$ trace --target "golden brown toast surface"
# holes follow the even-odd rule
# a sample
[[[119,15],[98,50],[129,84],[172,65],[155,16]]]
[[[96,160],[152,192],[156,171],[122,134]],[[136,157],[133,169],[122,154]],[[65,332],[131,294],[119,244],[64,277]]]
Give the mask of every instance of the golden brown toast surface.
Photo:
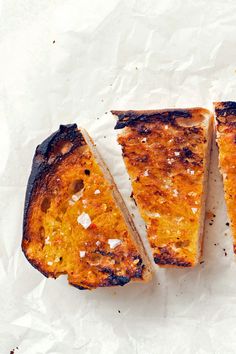
[[[236,185],[236,102],[229,101],[225,102],[217,102],[214,104],[217,123],[217,142],[219,150],[219,164],[220,170],[223,176],[225,197],[227,208],[228,214],[230,221],[233,238],[234,253],[236,253]]]
[[[116,187],[107,180],[88,143],[81,132],[75,125],[63,126],[38,147],[34,156],[33,165],[26,196],[22,247],[25,254],[31,264],[45,275],[51,277],[56,277],[62,274],[67,274],[69,282],[80,289],[89,289],[101,286],[123,285],[132,280],[141,280],[149,277],[149,271],[142,258],[137,244],[133,238],[131,229],[126,220],[122,211],[118,206],[114,198],[113,192]]]
[[[146,224],[148,237],[153,252],[154,262],[162,266],[172,266],[189,267],[195,265],[198,261],[201,250],[202,218],[204,211],[204,181],[206,177],[206,168],[205,164],[208,140],[208,127],[210,119],[210,112],[201,108],[185,109],[151,111],[112,111],[118,118],[116,129],[125,129],[118,137],[118,141],[122,147],[124,160],[131,179],[134,199]]]

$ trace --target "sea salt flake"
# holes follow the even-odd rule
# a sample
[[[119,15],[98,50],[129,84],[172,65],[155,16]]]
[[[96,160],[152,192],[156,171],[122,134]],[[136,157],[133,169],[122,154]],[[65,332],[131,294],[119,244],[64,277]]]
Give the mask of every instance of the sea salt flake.
[[[78,252],[80,253],[80,258],[84,258],[86,254],[86,251],[82,251]]]
[[[149,176],[149,171],[147,170],[145,170],[143,175],[145,176]]]
[[[173,196],[176,197],[180,194],[179,193],[175,188],[173,191]]]
[[[171,164],[175,161],[174,160],[173,158],[168,158],[167,160],[168,164],[172,165]]]
[[[141,142],[143,143],[147,141],[147,138],[146,137],[142,139]]]
[[[79,200],[80,199],[78,195],[74,194],[75,195],[72,195],[71,199],[75,202]]]
[[[102,243],[100,241],[96,241],[96,245],[98,246]]]
[[[82,214],[78,216],[77,221],[80,224],[86,229],[91,225],[91,221],[90,217],[87,213],[83,212]]]
[[[195,215],[198,210],[198,208],[191,208],[192,211]]]
[[[174,153],[175,156],[179,156],[180,154],[180,152],[176,151]]]
[[[49,235],[45,240],[45,244],[49,244],[50,245],[51,244]]]
[[[146,213],[148,217],[155,218],[160,218],[161,217],[160,213],[156,212],[148,212]]]
[[[54,262],[50,261],[46,263],[50,266],[54,265],[53,264],[53,263]]]
[[[184,221],[184,217],[176,217],[177,224],[178,223],[180,223],[183,219]]]
[[[101,193],[99,189],[96,189],[94,193],[96,195]]]
[[[120,245],[122,242],[120,239],[110,239],[109,238],[108,243],[111,249],[113,249]]]

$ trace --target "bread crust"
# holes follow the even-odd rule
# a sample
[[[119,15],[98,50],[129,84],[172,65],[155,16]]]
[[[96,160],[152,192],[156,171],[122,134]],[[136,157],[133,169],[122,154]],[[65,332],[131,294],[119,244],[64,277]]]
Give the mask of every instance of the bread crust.
[[[118,118],[117,122],[114,129],[121,129],[130,126],[134,126],[141,122],[146,123],[152,123],[156,122],[170,124],[173,126],[180,126],[179,120],[183,119],[187,121],[193,122],[193,114],[194,116],[194,124],[196,121],[196,124],[201,123],[205,120],[204,114],[209,114],[209,110],[199,107],[194,108],[180,109],[174,109],[176,108],[171,109],[151,110],[140,110],[136,111],[132,110],[125,111],[117,110],[113,110],[110,112]]]
[[[124,129],[118,137],[118,142],[121,144],[125,163],[132,182],[134,198],[147,227],[147,232],[155,263],[161,266],[170,267],[190,267],[197,264],[201,254],[202,238],[204,225],[205,203],[205,186],[207,181],[209,152],[211,140],[212,120],[212,114],[204,108],[197,107],[188,109],[171,109],[140,111],[111,111],[117,118],[115,129]]]
[[[233,240],[233,250],[236,255],[236,211],[235,207],[236,199],[236,167],[234,163],[236,154],[236,102],[230,101],[224,102],[214,102],[215,113],[216,123],[216,141],[218,146],[219,152],[219,168],[223,178],[224,188],[224,193],[227,209],[228,217],[229,217]]]
[[[118,200],[123,205],[124,203],[116,188],[115,184],[108,180],[108,170],[100,157],[97,162],[96,148],[86,131],[78,130],[76,124],[66,125],[61,125],[59,129],[36,148],[32,168],[27,187],[24,212],[22,249],[26,257],[32,265],[47,277],[57,278],[61,274],[67,274],[70,284],[82,290],[99,287],[120,285],[122,286],[131,281],[148,281],[151,277],[151,271],[150,264],[136,229],[130,219],[127,209],[123,211],[119,209]],[[87,200],[91,207],[91,212],[100,219],[96,224],[92,223],[86,230],[77,223],[70,225],[71,216],[76,222],[75,215],[79,211],[75,208],[83,208],[77,191],[70,191],[71,183],[75,189],[74,183],[75,177],[78,185],[82,184],[81,188],[87,196]],[[114,233],[123,232],[121,236],[122,245],[109,251],[107,236],[99,236],[102,231],[107,232],[107,225],[102,224],[102,215],[101,206],[112,209],[110,213],[104,212],[105,217],[110,216],[111,225],[114,221]],[[101,188],[101,196],[91,194],[91,188]],[[107,203],[98,204],[102,197]],[[87,165],[91,166],[91,170],[86,170]],[[83,242],[79,239],[82,234],[84,238]],[[95,246],[95,236],[99,246]],[[76,202],[71,201],[71,196],[75,198]],[[51,261],[52,257],[57,258],[55,262]],[[69,251],[72,255],[70,260],[68,255]],[[117,217],[121,222],[117,225]],[[81,251],[84,258],[79,257]],[[89,216],[89,206],[86,210]],[[69,227],[73,230],[68,233]],[[100,185],[95,185],[97,180]],[[50,246],[48,239],[50,235]],[[93,178],[89,176],[93,173]]]

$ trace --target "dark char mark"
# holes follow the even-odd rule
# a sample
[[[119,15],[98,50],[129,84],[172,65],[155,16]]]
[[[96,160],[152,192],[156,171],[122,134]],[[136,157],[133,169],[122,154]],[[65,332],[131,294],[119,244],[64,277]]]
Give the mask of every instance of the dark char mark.
[[[76,285],[76,284],[71,283],[69,284],[80,290],[87,290],[89,289],[80,285]]]
[[[123,276],[119,276],[111,274],[107,279],[108,283],[108,285],[113,286],[120,285],[118,286],[123,286],[129,282],[130,282],[131,279],[129,277]]]
[[[106,273],[109,274],[109,275],[105,282],[104,286],[117,286],[115,285],[123,286],[129,282],[130,282],[131,278],[127,276],[119,276],[114,273],[112,269],[108,268],[104,267],[106,268],[102,268],[101,271],[102,273]]]
[[[220,102],[220,104],[221,108],[216,108],[215,110],[217,117],[220,116],[224,116],[226,117],[230,115],[236,115],[236,102],[232,101],[228,101],[224,102]]]
[[[159,249],[160,253],[154,255],[154,261],[156,264],[165,265],[174,265],[182,267],[191,267],[191,263],[189,262],[187,262],[182,259],[178,259],[173,257],[167,247],[159,247]]]
[[[193,157],[193,153],[188,147],[184,147],[182,150],[184,154],[185,157],[188,158],[192,158]]]
[[[41,144],[37,146],[33,160],[32,165],[31,173],[28,180],[26,192],[24,209],[23,222],[23,238],[27,239],[25,234],[27,223],[27,219],[29,208],[34,191],[37,186],[38,182],[42,180],[46,173],[49,172],[53,165],[62,159],[62,155],[63,154],[59,153],[55,156],[55,160],[50,164],[49,160],[50,158],[50,154],[55,151],[57,145],[61,142],[68,142],[72,143],[71,149],[65,155],[72,152],[76,147],[84,145],[85,141],[81,133],[77,128],[77,124],[71,124],[67,125],[60,125],[59,130],[52,134],[45,140]]]
[[[173,125],[175,124],[175,119],[178,118],[191,118],[191,112],[184,110],[171,110],[160,112],[150,111],[150,113],[145,113],[134,111],[130,110],[132,111],[119,112],[115,111],[111,111],[114,115],[118,115],[118,120],[116,124],[115,129],[121,129],[127,126],[133,126],[139,122],[144,122],[148,123],[154,122],[157,120],[159,120],[166,124],[169,123]],[[143,132],[144,135],[147,132]]]

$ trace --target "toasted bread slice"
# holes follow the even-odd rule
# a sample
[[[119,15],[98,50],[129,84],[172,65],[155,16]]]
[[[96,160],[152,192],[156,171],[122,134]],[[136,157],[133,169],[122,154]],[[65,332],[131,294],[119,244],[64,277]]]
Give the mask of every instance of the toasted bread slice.
[[[132,182],[133,196],[147,227],[147,234],[153,253],[155,263],[161,266],[191,267],[198,263],[201,253],[204,224],[206,190],[212,127],[212,115],[208,110],[201,108],[193,108],[189,109],[175,109],[144,111],[111,111],[118,119],[115,129],[124,129],[117,140],[121,144],[125,163]]]
[[[140,238],[124,203],[107,168],[101,159],[91,139],[85,131],[78,130],[76,124],[63,126],[37,147],[33,162],[32,171],[28,183],[25,203],[23,233],[22,249],[31,264],[47,277],[57,277],[61,274],[67,274],[69,283],[81,289],[89,289],[106,286],[123,285],[132,280],[138,281],[149,280],[151,276],[150,264]]]
[[[233,239],[233,247],[235,255],[236,253],[236,186],[236,165],[235,161],[236,157],[236,102],[229,101],[225,102],[218,102],[214,103],[216,120],[217,124],[216,127],[217,143],[219,150],[219,166],[223,179],[224,187],[224,191],[227,208]]]

